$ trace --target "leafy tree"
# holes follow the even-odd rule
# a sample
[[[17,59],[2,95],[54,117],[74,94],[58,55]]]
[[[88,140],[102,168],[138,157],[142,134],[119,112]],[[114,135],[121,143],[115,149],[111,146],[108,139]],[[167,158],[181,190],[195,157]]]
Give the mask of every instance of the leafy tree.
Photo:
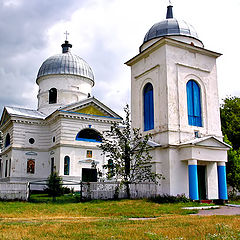
[[[63,195],[62,179],[56,172],[52,172],[54,173],[51,173],[47,180],[48,194],[53,197],[53,201],[56,201],[56,197],[59,196]]]
[[[228,161],[226,165],[227,176],[227,180],[228,184],[232,187],[232,195],[235,196],[238,190],[239,192],[240,190],[240,149],[238,150],[230,149],[228,152]],[[226,135],[224,138],[224,141],[230,145],[231,145],[231,143],[228,139]]]
[[[235,150],[239,149],[240,145],[240,98],[235,96],[233,97],[227,97],[223,99],[223,103],[220,108],[221,118],[222,130],[224,137],[226,134],[228,138],[232,144],[234,150]]]
[[[120,186],[125,185],[126,189],[127,197],[130,198],[130,189],[129,184],[133,183],[148,182],[152,182],[157,183],[158,179],[162,178],[161,174],[157,174],[152,172],[152,168],[151,161],[152,157],[149,152],[149,147],[147,143],[151,136],[149,135],[145,135],[143,136],[139,129],[131,128],[130,113],[128,104],[124,109],[126,115],[125,120],[122,121],[121,126],[117,123],[113,124],[110,131],[105,132],[103,138],[103,142],[100,147],[109,159],[108,164],[103,167],[108,168],[108,178],[114,177],[116,181],[120,181]],[[117,192],[119,189],[116,189]]]

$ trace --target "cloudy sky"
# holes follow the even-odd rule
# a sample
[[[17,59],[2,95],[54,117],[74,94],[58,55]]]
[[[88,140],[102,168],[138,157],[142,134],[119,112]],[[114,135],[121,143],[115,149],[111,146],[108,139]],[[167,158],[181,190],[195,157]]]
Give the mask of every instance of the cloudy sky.
[[[86,60],[93,69],[96,83],[93,90],[93,95],[121,115],[123,106],[130,101],[130,69],[123,63],[136,55],[146,33],[154,23],[161,21],[165,18],[168,0],[54,0],[0,0],[0,113],[4,106],[18,106],[33,109],[37,109],[37,95],[38,87],[35,82],[37,73],[43,61],[50,56],[61,52],[61,45],[65,39],[64,33],[67,29],[70,34],[68,38],[73,45],[72,52]],[[229,95],[240,96],[239,60],[237,60],[240,53],[240,14],[240,0],[203,0],[199,1],[185,0],[172,0],[174,15],[177,19],[182,19],[193,25],[206,48],[224,54],[217,60],[218,66],[219,94],[221,99]]]

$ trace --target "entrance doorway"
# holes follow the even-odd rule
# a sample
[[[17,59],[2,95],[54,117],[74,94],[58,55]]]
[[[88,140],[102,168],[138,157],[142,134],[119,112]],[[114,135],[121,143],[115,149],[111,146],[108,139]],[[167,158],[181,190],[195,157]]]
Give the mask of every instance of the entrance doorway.
[[[197,166],[198,180],[198,184],[199,196],[199,200],[206,200],[206,166],[197,165],[199,166]]]
[[[85,182],[97,182],[97,169],[86,168],[82,168],[82,181]]]

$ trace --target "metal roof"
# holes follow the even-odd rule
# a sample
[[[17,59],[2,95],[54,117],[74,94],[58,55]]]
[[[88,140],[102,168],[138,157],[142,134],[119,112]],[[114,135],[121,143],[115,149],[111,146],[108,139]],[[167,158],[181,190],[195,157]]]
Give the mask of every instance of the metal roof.
[[[42,119],[46,118],[46,115],[36,110],[27,109],[15,107],[5,107],[7,112],[11,115],[24,116],[24,117],[35,118]]]
[[[167,36],[186,36],[195,38],[199,40],[197,33],[193,26],[182,20],[178,20],[174,18],[168,18],[158,23],[154,24],[146,34],[144,39],[143,43],[145,43],[150,40],[155,38]]]
[[[90,67],[87,62],[78,56],[69,52],[65,52],[65,53],[55,55],[50,57],[44,61],[40,68],[38,72],[37,79],[43,76],[59,74],[63,74],[76,75],[88,78],[94,82],[94,77],[92,69]]]

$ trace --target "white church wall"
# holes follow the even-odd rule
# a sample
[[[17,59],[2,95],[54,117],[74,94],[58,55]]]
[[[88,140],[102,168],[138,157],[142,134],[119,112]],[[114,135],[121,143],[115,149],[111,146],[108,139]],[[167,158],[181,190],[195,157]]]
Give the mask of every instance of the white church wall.
[[[180,126],[179,130],[185,132],[185,136],[180,139],[182,141],[186,140],[186,132],[193,133],[188,136],[189,140],[194,136],[194,130],[199,130],[200,134],[214,135],[221,136],[220,120],[218,96],[216,66],[216,58],[193,50],[194,49],[185,49],[177,47],[171,45],[167,45],[167,57],[168,79],[168,88],[169,120],[169,129],[176,129]],[[188,126],[187,105],[186,84],[191,79],[195,80],[200,85],[201,91],[203,127]],[[179,142],[178,135],[177,135],[170,140],[172,143]]]
[[[38,110],[43,112],[48,115],[58,108],[81,100],[87,97],[89,92],[91,95],[91,90],[93,83],[92,81],[86,78],[72,75],[50,75],[48,76],[44,76],[38,79],[39,88],[38,99]],[[49,91],[52,87],[57,89],[57,104],[49,104]]]
[[[210,199],[217,199],[219,198],[218,193],[218,180],[217,163],[215,162],[211,162],[207,164],[207,175],[206,183],[207,189],[206,187],[207,193],[207,198]]]
[[[161,143],[162,144],[167,144],[168,134],[164,131],[167,131],[167,124],[168,120],[167,109],[166,69],[165,60],[165,48],[163,47],[158,49],[154,52],[150,54],[145,56],[137,62],[132,66],[131,96],[132,122],[133,126],[139,128],[144,129],[143,108],[143,90],[145,85],[149,82],[153,85],[154,107],[154,129],[146,132],[153,134],[153,140]]]
[[[188,197],[189,196],[188,173],[188,166],[186,162],[183,162],[179,160],[179,152],[178,148],[170,148],[169,151],[169,163],[170,173],[169,171],[170,177],[170,183],[171,181],[170,190],[170,195],[171,195],[175,196],[179,194],[179,195],[184,194]]]
[[[11,177],[14,178],[19,178],[19,180],[30,179],[43,179],[48,177],[50,173],[50,165],[48,160],[49,156],[48,152],[27,151],[17,150],[12,150],[11,165],[12,165],[11,170]],[[34,173],[28,173],[27,170],[27,161],[31,159],[35,161],[35,168]]]
[[[149,49],[131,65],[132,71],[132,79],[131,83],[132,95],[131,101],[132,107],[132,118],[133,126],[143,128],[143,98],[142,89],[147,82],[152,82],[154,90],[154,129],[149,131],[154,135],[154,140],[160,140],[160,144],[174,144],[186,141],[194,138],[194,131],[199,131],[199,135],[214,135],[218,137],[222,136],[220,125],[220,120],[218,96],[216,68],[216,58],[218,54],[206,52],[205,50],[197,49],[191,46],[187,47],[178,43],[167,40],[166,44],[159,42],[159,46],[149,50]],[[188,121],[187,106],[186,83],[192,79],[197,81],[201,88],[202,100],[202,109],[203,127],[189,126]],[[170,133],[161,136],[166,130]]]
[[[69,175],[64,175],[64,159],[65,155],[70,157],[70,162],[69,177],[79,177],[80,180],[82,176],[82,168],[92,168],[92,161],[96,162],[96,167],[99,171],[103,172],[103,164],[106,164],[104,155],[102,155],[102,151],[96,146],[100,144],[96,144],[94,145],[87,142],[80,141],[81,143],[82,144],[77,147],[70,147],[72,146],[67,147],[67,146],[59,148],[60,152],[60,167],[59,174],[65,177],[66,179]],[[87,151],[92,151],[92,157],[87,157]]]

